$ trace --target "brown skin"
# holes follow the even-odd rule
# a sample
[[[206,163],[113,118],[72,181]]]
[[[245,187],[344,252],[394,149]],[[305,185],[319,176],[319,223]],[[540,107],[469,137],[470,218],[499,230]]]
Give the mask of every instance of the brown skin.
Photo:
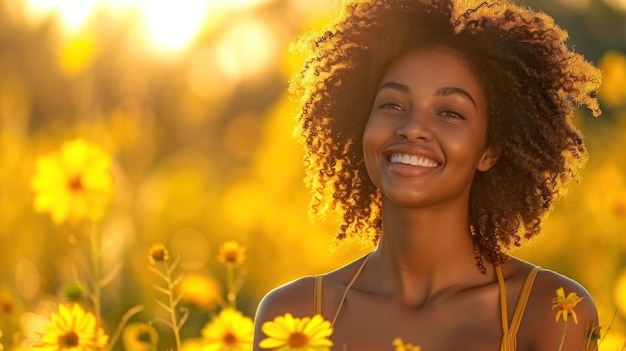
[[[420,306],[405,305],[399,293],[382,294],[389,286],[401,284],[397,277],[389,276],[387,280],[380,282],[380,271],[395,271],[395,267],[384,259],[373,256],[351,289],[337,321],[332,339],[335,345],[334,350],[342,350],[342,345],[349,345],[348,350],[392,350],[391,341],[397,337],[420,346],[425,350],[499,350],[502,334],[499,312],[498,287],[493,270],[490,266],[487,276],[477,273],[472,258],[449,271],[419,277],[434,283],[421,291],[428,301]],[[579,284],[552,271],[542,270],[537,277],[517,337],[517,350],[550,351],[558,349],[563,329],[562,321],[555,323],[554,314],[550,312],[552,298],[559,287],[563,287],[566,292],[575,292],[584,298],[575,308],[578,318],[578,325],[569,320],[563,350],[582,350],[586,336],[586,326],[597,322],[597,314],[591,297]],[[261,351],[256,344],[264,337],[259,329],[262,323],[288,312],[297,317],[312,316],[313,304],[314,277],[304,277],[274,290],[263,299],[256,315],[255,326],[255,351]],[[361,263],[357,261],[325,275],[323,294],[323,316],[329,320],[333,318],[343,291]],[[509,320],[512,316],[522,283],[530,268],[528,263],[512,258],[502,266],[506,286]],[[458,276],[466,277],[465,281],[451,279]]]
[[[339,314],[331,338],[335,345],[334,350],[374,350],[392,350],[391,341],[397,337],[420,346],[425,350],[499,350],[502,338],[499,292],[494,266],[488,263],[486,275],[477,270],[475,248],[470,231],[469,214],[470,188],[476,172],[488,172],[497,162],[500,154],[498,149],[487,145],[487,104],[479,81],[464,59],[455,51],[442,47],[409,51],[393,63],[383,77],[363,137],[364,158],[370,179],[382,194],[383,234],[378,245],[349,292]],[[563,322],[554,322],[555,311],[551,310],[556,288],[564,287],[566,293],[575,292],[584,298],[575,308],[579,324],[569,321],[563,350],[582,350],[590,325],[598,325],[597,313],[592,299],[582,286],[568,278],[548,270],[541,270],[536,279],[517,337],[517,350],[557,350],[562,336]],[[263,337],[260,328],[264,322],[289,312],[298,317],[312,316],[313,312],[314,277],[305,277],[273,290],[261,302],[255,320],[255,346]],[[324,275],[322,307],[324,319],[333,320],[345,288],[361,264],[363,258]],[[509,322],[513,315],[523,282],[533,265],[514,258],[501,265],[505,280]],[[416,155],[427,159],[422,166],[403,165],[389,161],[393,153]]]

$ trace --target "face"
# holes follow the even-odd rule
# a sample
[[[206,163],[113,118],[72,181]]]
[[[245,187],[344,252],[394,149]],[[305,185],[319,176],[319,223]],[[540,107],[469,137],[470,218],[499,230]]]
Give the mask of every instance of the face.
[[[383,195],[384,201],[391,201],[404,206],[425,206],[448,201],[461,201],[467,205],[472,179],[477,171],[486,171],[497,161],[498,153],[486,145],[487,123],[487,104],[481,85],[467,63],[453,50],[441,47],[411,50],[392,64],[381,81],[363,137],[363,145],[366,168],[371,179]]]

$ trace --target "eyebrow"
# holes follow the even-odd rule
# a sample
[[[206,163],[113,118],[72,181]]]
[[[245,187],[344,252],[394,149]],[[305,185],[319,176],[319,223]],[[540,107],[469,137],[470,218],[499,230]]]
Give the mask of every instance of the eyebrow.
[[[436,91],[436,96],[444,96],[459,95],[467,99],[476,107],[477,107],[476,103],[470,93],[465,90],[458,87],[442,87]],[[395,82],[387,82],[379,87],[378,91],[389,89],[398,90],[404,93],[409,93],[410,91],[409,87],[403,84]]]
[[[459,95],[462,96],[466,97],[467,99],[471,101],[475,108],[477,107],[476,103],[472,96],[468,92],[463,89],[456,87],[444,87],[437,90],[436,95],[441,96]]]

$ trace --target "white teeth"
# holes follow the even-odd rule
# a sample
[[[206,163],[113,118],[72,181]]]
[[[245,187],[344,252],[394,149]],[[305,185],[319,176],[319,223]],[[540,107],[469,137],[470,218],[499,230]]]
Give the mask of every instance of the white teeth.
[[[427,167],[431,168],[437,166],[437,163],[427,158],[419,156],[414,155],[400,154],[393,154],[390,159],[391,163],[398,163],[410,165],[415,166]]]

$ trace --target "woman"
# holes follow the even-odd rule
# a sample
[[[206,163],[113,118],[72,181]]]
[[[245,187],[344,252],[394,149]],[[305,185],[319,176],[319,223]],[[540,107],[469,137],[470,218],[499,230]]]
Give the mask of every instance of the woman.
[[[306,149],[305,161],[308,183],[314,191],[313,210],[337,209],[343,217],[337,240],[360,238],[375,243],[375,250],[361,259],[319,277],[304,277],[273,290],[261,302],[256,316],[255,345],[262,337],[261,324],[287,312],[299,317],[319,314],[333,323],[334,350],[388,350],[397,336],[426,350],[572,350],[593,349],[591,329],[599,324],[593,300],[581,285],[564,276],[510,256],[507,252],[539,234],[542,220],[569,181],[575,178],[587,155],[580,132],[572,125],[573,107],[583,103],[597,116],[600,112],[593,95],[599,85],[599,71],[563,44],[567,36],[547,15],[503,1],[373,0],[346,2],[339,16],[322,36],[305,35],[300,43],[310,55],[303,71],[292,80],[292,92],[300,95],[299,131]],[[555,321],[552,301],[558,288],[582,297],[573,314],[567,311],[559,317],[569,317],[564,339],[564,320]]]

